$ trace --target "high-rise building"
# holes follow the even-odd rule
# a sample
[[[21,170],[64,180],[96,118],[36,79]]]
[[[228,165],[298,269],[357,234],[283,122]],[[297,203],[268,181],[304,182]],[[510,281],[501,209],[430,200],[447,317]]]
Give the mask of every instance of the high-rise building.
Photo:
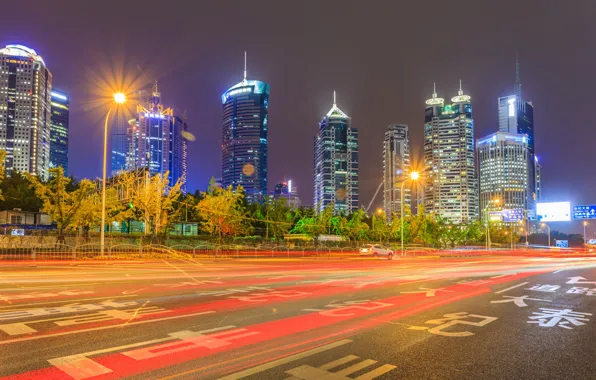
[[[540,202],[542,198],[541,196],[542,192],[542,181],[541,177],[542,165],[539,161],[537,156],[535,154],[534,158],[535,166],[536,190],[536,202]]]
[[[537,185],[535,165],[534,126],[534,108],[532,102],[525,101],[522,96],[522,86],[520,81],[519,68],[519,62],[516,58],[516,79],[514,87],[514,94],[498,98],[499,131],[527,136],[528,142],[527,147],[528,151],[527,158],[528,190],[527,195],[528,199],[526,207],[530,218],[535,217],[535,205],[537,197]]]
[[[524,135],[502,132],[498,132],[477,140],[477,150],[479,177],[480,219],[485,220],[487,216],[487,212],[508,209],[527,210],[528,176],[527,172],[528,138]]]
[[[319,124],[318,132],[314,140],[314,207],[320,213],[333,202],[335,214],[347,214],[357,211],[359,202],[358,195],[358,129],[351,127],[351,118],[337,107],[334,91],[334,102],[332,107]]]
[[[63,167],[65,175],[68,175],[68,153],[69,131],[69,98],[67,94],[56,90],[51,90],[51,117],[50,140],[50,160],[49,167]]]
[[[425,170],[424,199],[425,211],[429,213],[435,213],[453,223],[467,223],[478,219],[478,204],[477,185],[474,152],[474,125],[472,115],[471,97],[463,94],[460,81],[460,89],[458,95],[452,98],[452,104],[444,104],[443,98],[438,98],[435,89],[431,99],[426,101],[424,140],[424,154]]]
[[[124,120],[123,115],[117,114],[114,118],[114,124],[112,128],[111,143],[111,167],[112,177],[123,171],[126,171],[127,165],[127,158],[129,150],[127,143],[132,139],[127,137],[127,133],[131,131],[132,125],[136,125],[136,118],[129,121]]]
[[[183,182],[182,190],[185,191],[187,150],[187,142],[183,134],[188,130],[186,119],[175,116],[173,108],[165,108],[161,102],[161,95],[156,81],[151,92],[151,96],[146,103],[137,105],[137,117],[128,121],[124,140],[120,129],[111,136],[116,140],[112,142],[112,171],[117,172],[124,170],[128,171],[146,168],[150,175],[169,173],[168,179],[171,186],[179,180]]]
[[[384,189],[383,193],[384,197],[384,206],[385,214],[390,218],[396,212],[399,216],[401,212],[401,185],[407,176],[410,170],[410,154],[408,125],[402,124],[391,124],[385,133],[383,147],[384,183],[383,181]],[[410,189],[406,188],[404,192],[404,205],[410,205]]]
[[[224,92],[222,96],[223,113],[222,134],[222,187],[232,186],[234,188],[240,186],[244,187],[246,199],[251,203],[262,202],[267,194],[268,162],[268,107],[270,88],[267,83],[255,80],[247,80],[246,73],[246,53],[245,62],[244,79]]]
[[[43,179],[47,179],[50,160],[51,100],[52,77],[43,60],[34,50],[22,45],[8,45],[0,51],[0,149],[5,150],[7,154],[5,166],[8,175],[13,171],[25,172],[37,175]]]

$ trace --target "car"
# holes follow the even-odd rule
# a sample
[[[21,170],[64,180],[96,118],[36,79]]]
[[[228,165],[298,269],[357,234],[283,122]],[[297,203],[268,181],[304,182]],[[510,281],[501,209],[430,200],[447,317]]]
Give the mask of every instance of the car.
[[[394,254],[393,250],[390,249],[382,245],[378,244],[368,244],[360,247],[360,255],[370,255],[374,257],[386,256],[388,259],[392,259]]]

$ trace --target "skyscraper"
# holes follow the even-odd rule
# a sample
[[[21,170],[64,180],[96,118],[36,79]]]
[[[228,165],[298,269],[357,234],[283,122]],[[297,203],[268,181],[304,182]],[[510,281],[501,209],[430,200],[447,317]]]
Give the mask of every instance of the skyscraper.
[[[318,132],[314,140],[314,208],[321,213],[329,204],[333,203],[335,214],[349,214],[355,212],[358,208],[359,201],[358,196],[358,129],[351,127],[351,118],[337,107],[334,91],[334,102],[332,107],[319,124]]]
[[[487,212],[504,209],[514,209],[523,210],[527,209],[528,176],[527,171],[528,137],[524,135],[502,132],[498,132],[477,141],[479,177],[479,191],[481,220],[485,220]]]
[[[5,164],[7,174],[16,171],[36,174],[44,180],[48,178],[48,171],[50,160],[51,100],[52,77],[43,60],[34,50],[22,45],[8,45],[0,51],[0,149],[6,150],[7,156]]]
[[[249,203],[262,202],[267,194],[268,162],[268,105],[270,88],[267,83],[255,80],[247,80],[246,73],[246,52],[245,61],[244,79],[224,92],[222,96],[223,113],[222,132],[222,186],[235,188],[241,185],[244,189]]]
[[[435,213],[453,223],[467,223],[478,219],[478,205],[477,186],[474,153],[474,125],[472,115],[471,97],[463,94],[460,80],[460,88],[457,96],[452,98],[452,104],[445,105],[443,98],[438,98],[435,89],[431,99],[426,101],[424,140],[425,179],[424,194],[424,201],[426,213]]]
[[[394,213],[401,214],[401,183],[406,177],[410,170],[409,137],[408,126],[404,124],[391,124],[385,133],[383,146],[384,182],[384,207],[385,213],[389,218]],[[410,205],[410,189],[405,189],[404,194],[404,205]]]
[[[127,158],[129,150],[127,143],[132,140],[127,137],[127,133],[131,131],[131,123],[136,126],[136,118],[129,121],[124,120],[122,115],[118,114],[114,117],[114,124],[112,128],[111,143],[111,170],[112,176],[116,176],[119,172],[127,170]]]
[[[51,117],[50,140],[50,167],[63,167],[65,175],[68,175],[68,153],[69,131],[69,98],[67,94],[56,90],[51,90]]]
[[[125,128],[120,128],[112,134],[112,171],[117,172],[123,170],[129,171],[139,169],[146,168],[151,175],[168,173],[168,179],[171,186],[179,180],[182,180],[183,184],[182,188],[185,192],[187,149],[187,142],[184,135],[188,128],[185,119],[175,116],[173,108],[165,108],[161,102],[161,95],[156,81],[150,97],[145,104],[138,104],[136,118],[129,120],[124,137],[121,131]]]
[[[514,87],[514,94],[507,96],[498,98],[499,131],[504,132],[524,135],[528,138],[527,150],[528,148],[527,160],[528,190],[527,194],[528,200],[526,205],[529,217],[532,218],[535,216],[535,204],[537,197],[537,186],[535,164],[534,129],[533,104],[524,100],[522,96],[522,86],[520,81],[519,68],[519,62],[516,58],[516,79]]]

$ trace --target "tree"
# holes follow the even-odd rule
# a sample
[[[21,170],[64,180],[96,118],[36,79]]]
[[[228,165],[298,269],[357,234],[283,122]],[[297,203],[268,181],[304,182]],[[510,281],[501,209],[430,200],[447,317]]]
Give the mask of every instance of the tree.
[[[119,218],[123,219],[132,217],[142,219],[145,225],[145,234],[150,234],[152,241],[161,241],[165,236],[171,226],[171,224],[177,217],[177,211],[181,211],[174,206],[181,194],[182,181],[180,179],[177,183],[170,187],[168,178],[169,172],[162,174],[157,174],[151,177],[147,171],[142,179],[136,172],[128,172],[121,175],[118,179],[119,183],[125,193],[130,205],[127,211],[122,213]]]
[[[372,229],[370,232],[370,236],[376,241],[384,242],[392,236],[392,225],[387,222],[387,218],[385,212],[377,212],[372,215]]]
[[[349,221],[347,222],[346,231],[346,235],[350,240],[355,241],[360,241],[367,240],[368,236],[369,228],[368,224],[364,221],[366,217],[365,210],[359,209],[350,215]]]
[[[58,234],[57,243],[65,243],[64,231],[68,229],[76,228],[77,215],[80,211],[83,204],[95,187],[93,182],[85,179],[80,182],[77,187],[73,189],[72,179],[64,176],[64,171],[62,167],[58,167],[49,169],[51,179],[47,182],[42,182],[34,175],[26,174],[36,194],[42,202],[42,211],[50,215],[53,221],[57,224]]]
[[[240,185],[235,191],[231,186],[225,189],[213,186],[213,180],[212,180],[207,192],[203,194],[203,198],[198,203],[195,207],[202,219],[201,230],[213,236],[217,236],[220,244],[224,238],[236,236],[248,232],[250,229],[247,220],[246,211],[243,206],[244,192]]]
[[[101,192],[95,191],[88,195],[82,202],[80,207],[73,220],[73,226],[81,229],[86,240],[88,240],[90,231],[92,227],[100,226],[101,224],[102,203]],[[120,221],[120,214],[125,212],[125,208],[121,201],[118,200],[116,189],[112,187],[106,189],[105,222],[109,224],[115,221]]]
[[[0,183],[0,192],[4,198],[0,202],[0,210],[7,210],[20,209],[24,211],[37,212],[42,208],[42,202],[36,194],[31,182],[28,177],[18,172],[13,171],[10,176],[8,176]]]

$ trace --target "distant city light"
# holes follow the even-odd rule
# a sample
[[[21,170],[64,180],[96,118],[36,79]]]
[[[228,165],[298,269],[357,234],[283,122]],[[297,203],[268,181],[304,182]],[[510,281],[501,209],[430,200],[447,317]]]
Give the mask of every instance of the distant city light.
[[[51,96],[57,98],[61,100],[66,101],[68,100],[68,97],[60,93],[55,91],[51,91]]]

